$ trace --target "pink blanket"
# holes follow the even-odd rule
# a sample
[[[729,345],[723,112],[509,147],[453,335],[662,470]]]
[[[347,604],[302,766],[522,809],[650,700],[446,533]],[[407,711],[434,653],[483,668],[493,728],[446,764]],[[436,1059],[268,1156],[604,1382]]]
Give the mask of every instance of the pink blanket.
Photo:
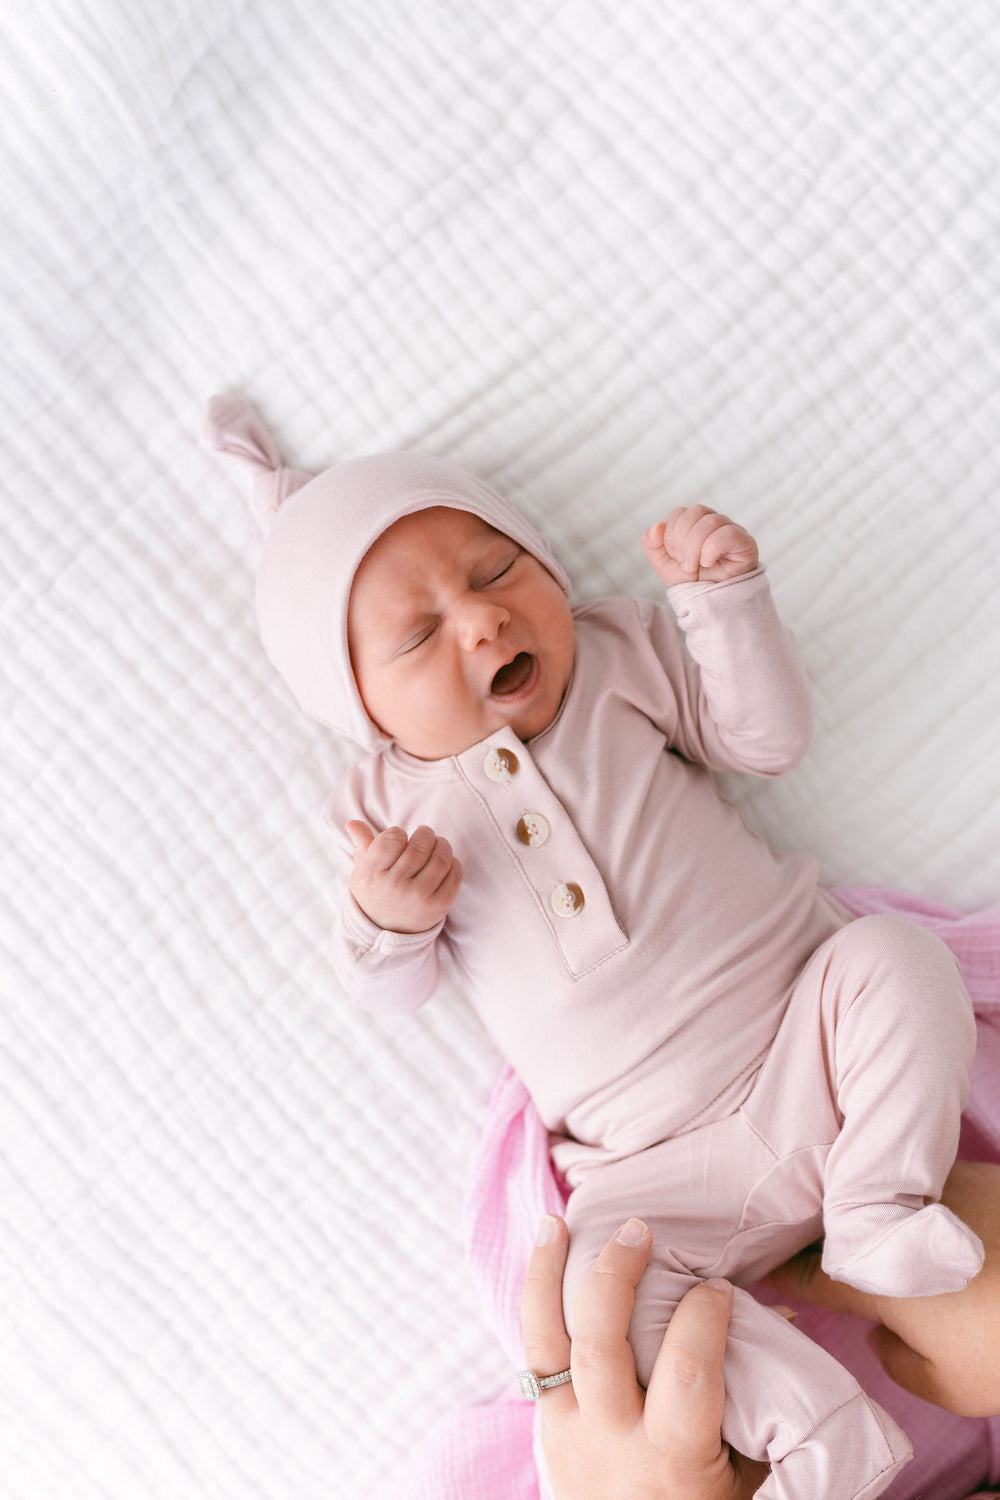
[[[555,1178],[548,1153],[546,1132],[524,1087],[508,1067],[498,1078],[468,1182],[463,1227],[469,1266],[511,1365],[511,1396],[444,1415],[400,1472],[393,1500],[547,1500],[551,1493],[535,1462],[537,1407],[518,1396],[513,1373],[523,1365],[519,1309],[521,1288],[539,1219],[546,1212],[562,1213],[566,1194]],[[868,1323],[803,1307],[796,1325],[831,1351],[896,1418],[912,1440],[916,1456],[885,1493],[888,1500],[958,1500],[983,1486],[1000,1486],[1000,1418],[960,1419],[909,1395],[889,1380],[868,1348],[864,1337]],[[978,1016],[979,1041],[970,1101],[964,1117],[960,1155],[966,1159],[1000,1161],[1000,908],[968,916],[929,901],[877,888],[855,887],[834,892],[855,915],[898,910],[937,933],[957,955]],[[761,1300],[769,1299],[765,1289],[755,1289]]]

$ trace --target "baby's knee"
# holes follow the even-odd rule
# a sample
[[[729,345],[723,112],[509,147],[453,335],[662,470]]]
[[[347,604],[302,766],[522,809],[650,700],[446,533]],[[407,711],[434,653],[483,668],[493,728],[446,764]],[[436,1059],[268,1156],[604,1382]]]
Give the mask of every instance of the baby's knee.
[[[939,970],[950,975],[961,970],[957,959],[945,942],[935,933],[900,913],[886,912],[857,917],[841,930],[840,936],[848,948],[853,948],[868,958],[924,970]]]
[[[960,964],[951,949],[935,933],[897,913],[880,913],[857,918],[839,933],[842,958],[867,985],[884,986],[887,994],[898,994],[905,1003],[919,1003],[923,995],[940,1012],[950,1006],[971,1016],[971,1002],[963,980]]]

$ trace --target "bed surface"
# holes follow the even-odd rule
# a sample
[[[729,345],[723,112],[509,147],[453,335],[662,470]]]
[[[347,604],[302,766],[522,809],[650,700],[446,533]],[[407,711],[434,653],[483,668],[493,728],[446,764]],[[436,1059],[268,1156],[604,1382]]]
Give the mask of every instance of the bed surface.
[[[828,882],[896,885],[970,910],[1000,901],[998,521],[1000,517],[1000,31],[992,5],[814,0],[479,5],[171,0],[160,6],[50,3],[0,20],[6,140],[3,571],[3,1002],[0,1013],[0,1455],[5,1500],[308,1500],[387,1495],[393,1469],[438,1413],[512,1388],[462,1264],[458,1222],[464,1173],[498,1062],[451,983],[413,1019],[355,1014],[336,988],[326,947],[334,858],[318,809],[354,752],[298,714],[258,647],[251,607],[257,539],[239,474],[200,442],[204,400],[217,389],[250,394],[293,465],[309,469],[379,448],[422,447],[466,465],[509,493],[544,530],[575,581],[574,598],[657,590],[637,535],[677,503],[707,502],[751,529],[815,682],[816,738],[806,762],[781,782],[724,786],[775,846],[814,851]]]

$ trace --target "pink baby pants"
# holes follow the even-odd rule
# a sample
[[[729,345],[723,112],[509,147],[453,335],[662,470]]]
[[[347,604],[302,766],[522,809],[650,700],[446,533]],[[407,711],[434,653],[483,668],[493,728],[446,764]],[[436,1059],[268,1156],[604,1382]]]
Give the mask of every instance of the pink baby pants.
[[[677,1135],[630,1157],[592,1169],[571,1194],[566,1210],[571,1245],[564,1281],[565,1316],[569,1332],[578,1288],[601,1248],[630,1214],[643,1217],[653,1231],[653,1253],[638,1287],[629,1334],[640,1382],[646,1387],[665,1328],[679,1299],[696,1280],[723,1275],[742,1288],[824,1235],[823,1269],[856,1286],[893,1295],[934,1294],[963,1287],[982,1264],[982,1244],[938,1199],[955,1157],[976,1037],[972,1008],[956,959],[940,938],[902,916],[881,913],[849,922],[815,951],[793,984],[780,1028],[740,1108],[718,1119],[708,1110]],[[726,1357],[724,1438],[741,1453],[772,1464],[760,1500],[853,1500],[879,1494],[911,1454],[899,1428],[835,1359],[772,1310],[737,1288]]]

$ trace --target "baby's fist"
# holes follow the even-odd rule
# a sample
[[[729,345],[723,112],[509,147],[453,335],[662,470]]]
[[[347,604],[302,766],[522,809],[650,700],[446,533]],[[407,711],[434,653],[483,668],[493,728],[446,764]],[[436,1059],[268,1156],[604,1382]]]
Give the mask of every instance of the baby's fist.
[[[699,505],[675,508],[663,522],[657,522],[643,534],[641,541],[648,560],[665,586],[693,581],[726,581],[758,567],[758,551],[756,543],[746,530],[725,516]]]
[[[431,828],[421,824],[408,839],[404,830],[393,826],[376,835],[364,821],[350,820],[345,826],[354,848],[354,869],[349,889],[362,910],[379,928],[404,933],[420,933],[433,927],[450,910],[462,878],[462,869],[447,840],[436,836]]]

